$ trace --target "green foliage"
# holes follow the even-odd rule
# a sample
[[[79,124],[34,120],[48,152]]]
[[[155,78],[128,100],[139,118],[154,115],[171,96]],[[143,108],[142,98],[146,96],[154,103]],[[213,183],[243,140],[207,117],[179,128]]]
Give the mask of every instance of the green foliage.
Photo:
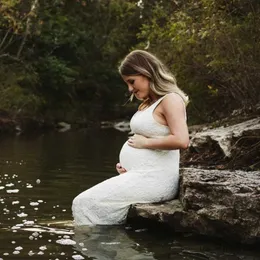
[[[11,114],[16,115],[20,114],[33,116],[39,112],[39,107],[43,106],[44,100],[38,95],[37,95],[33,88],[38,81],[38,77],[36,73],[29,68],[23,67],[18,63],[13,63],[11,66],[2,62],[0,72],[0,77],[2,80],[0,87],[0,110],[5,110],[10,112]]]
[[[260,100],[259,83],[260,85],[259,62],[260,41],[259,40],[260,30],[258,25],[260,21],[260,1],[247,1],[239,0],[231,1],[203,0],[199,1],[189,0],[184,3],[164,1],[159,1],[153,6],[150,20],[143,25],[139,38],[142,42],[139,46],[144,47],[149,40],[151,50],[165,60],[177,77],[180,87],[186,91],[191,98],[190,114],[195,118],[199,116],[200,120],[208,121],[224,114],[228,114],[233,108],[253,106]]]
[[[30,103],[25,96],[37,97],[41,102],[34,102],[38,106],[36,112],[42,115],[46,114],[60,114],[64,115],[74,113],[84,117],[91,116],[98,119],[104,112],[108,113],[116,103],[122,103],[121,97],[124,93],[126,88],[121,87],[123,84],[117,72],[118,60],[122,58],[132,46],[137,43],[136,34],[141,24],[139,20],[140,9],[136,6],[135,2],[119,0],[107,1],[53,1],[49,0],[45,1],[17,1],[5,0],[2,6],[5,16],[0,22],[2,39],[6,38],[3,43],[4,48],[0,49],[0,62],[1,60],[1,49],[4,57],[10,56],[9,69],[18,61],[21,70],[23,65],[19,62],[19,58],[25,64],[30,66],[37,75],[37,80],[28,81],[31,72],[23,71],[24,79],[20,81],[17,74],[13,77],[12,87],[8,88],[10,95],[7,97],[11,105],[12,92],[17,103],[16,107],[20,107],[17,96],[26,103]],[[24,41],[26,46],[22,50],[21,56],[17,59],[16,54]],[[90,113],[90,108],[98,106],[97,113]],[[38,4],[32,16],[31,10],[34,4]],[[28,20],[31,26],[28,31]],[[19,31],[15,28],[19,23]],[[6,109],[12,107],[5,105]],[[8,43],[11,38],[11,44]]]
[[[49,105],[53,103],[54,104],[59,104],[60,101],[69,101],[73,98],[74,90],[74,84],[79,73],[74,69],[68,66],[65,61],[61,60],[54,56],[49,56],[45,57],[41,57],[37,63],[37,70],[40,77],[41,87],[38,89],[41,93],[48,101]]]
[[[2,108],[15,112],[20,111],[37,115],[70,118],[90,118],[94,120],[106,117],[113,111],[114,107],[119,107],[126,102],[126,89],[117,71],[118,62],[133,48],[145,48],[162,58],[177,77],[179,85],[190,97],[189,113],[194,121],[209,121],[226,114],[235,108],[253,106],[260,100],[259,93],[260,76],[259,72],[260,50],[260,4],[258,0],[235,0],[231,1],[217,0],[190,0],[184,1],[150,0],[137,1],[129,0],[104,0],[100,1],[84,0],[71,1],[57,0],[2,0],[0,7],[0,52],[1,76],[0,99]]]

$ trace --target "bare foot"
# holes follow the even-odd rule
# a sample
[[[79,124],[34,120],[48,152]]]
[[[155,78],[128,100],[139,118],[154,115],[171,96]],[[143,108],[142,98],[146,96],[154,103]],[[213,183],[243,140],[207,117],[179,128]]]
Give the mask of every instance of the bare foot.
[[[122,174],[126,172],[126,169],[122,167],[120,163],[117,163],[116,165],[116,169],[119,174]]]

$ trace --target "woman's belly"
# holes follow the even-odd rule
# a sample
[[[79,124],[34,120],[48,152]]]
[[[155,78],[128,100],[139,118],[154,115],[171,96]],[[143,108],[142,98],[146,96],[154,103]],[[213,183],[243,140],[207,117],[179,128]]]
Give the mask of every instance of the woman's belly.
[[[127,142],[125,142],[120,152],[119,159],[120,163],[127,171],[132,170],[148,170],[146,169],[152,170],[150,169],[167,168],[179,164],[179,151],[177,150],[174,151],[164,150],[140,149],[129,146]]]

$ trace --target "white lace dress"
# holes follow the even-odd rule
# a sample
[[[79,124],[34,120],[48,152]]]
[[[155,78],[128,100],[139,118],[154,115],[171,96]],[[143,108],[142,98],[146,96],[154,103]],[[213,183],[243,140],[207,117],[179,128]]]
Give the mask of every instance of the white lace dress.
[[[123,146],[120,153],[119,160],[121,164],[128,172],[116,176],[104,181],[97,185],[81,193],[73,200],[72,209],[75,225],[107,225],[122,224],[126,221],[127,214],[131,204],[140,203],[147,203],[158,202],[173,199],[176,195],[178,189],[179,175],[179,150],[163,150],[141,149],[130,147],[126,142]],[[141,111],[137,111],[131,120],[130,125],[132,132],[149,137],[158,138],[169,135],[170,131],[168,127],[157,122],[153,116],[153,111],[163,98],[162,97],[149,107]]]

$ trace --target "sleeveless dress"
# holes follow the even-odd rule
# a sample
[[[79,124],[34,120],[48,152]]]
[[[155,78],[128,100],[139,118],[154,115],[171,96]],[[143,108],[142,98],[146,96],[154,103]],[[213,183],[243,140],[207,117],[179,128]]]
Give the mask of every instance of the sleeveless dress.
[[[120,152],[119,161],[123,167],[127,172],[111,178],[102,182],[78,195],[73,201],[72,209],[75,225],[109,225],[122,224],[125,222],[130,206],[137,203],[148,203],[159,202],[173,199],[177,195],[179,180],[179,150],[169,150],[141,149],[130,147],[126,141]],[[153,116],[153,111],[165,96],[163,96],[146,109],[136,112],[130,122],[130,126],[133,133],[146,136],[146,137],[159,138],[169,135],[170,131],[168,127],[157,122]]]

